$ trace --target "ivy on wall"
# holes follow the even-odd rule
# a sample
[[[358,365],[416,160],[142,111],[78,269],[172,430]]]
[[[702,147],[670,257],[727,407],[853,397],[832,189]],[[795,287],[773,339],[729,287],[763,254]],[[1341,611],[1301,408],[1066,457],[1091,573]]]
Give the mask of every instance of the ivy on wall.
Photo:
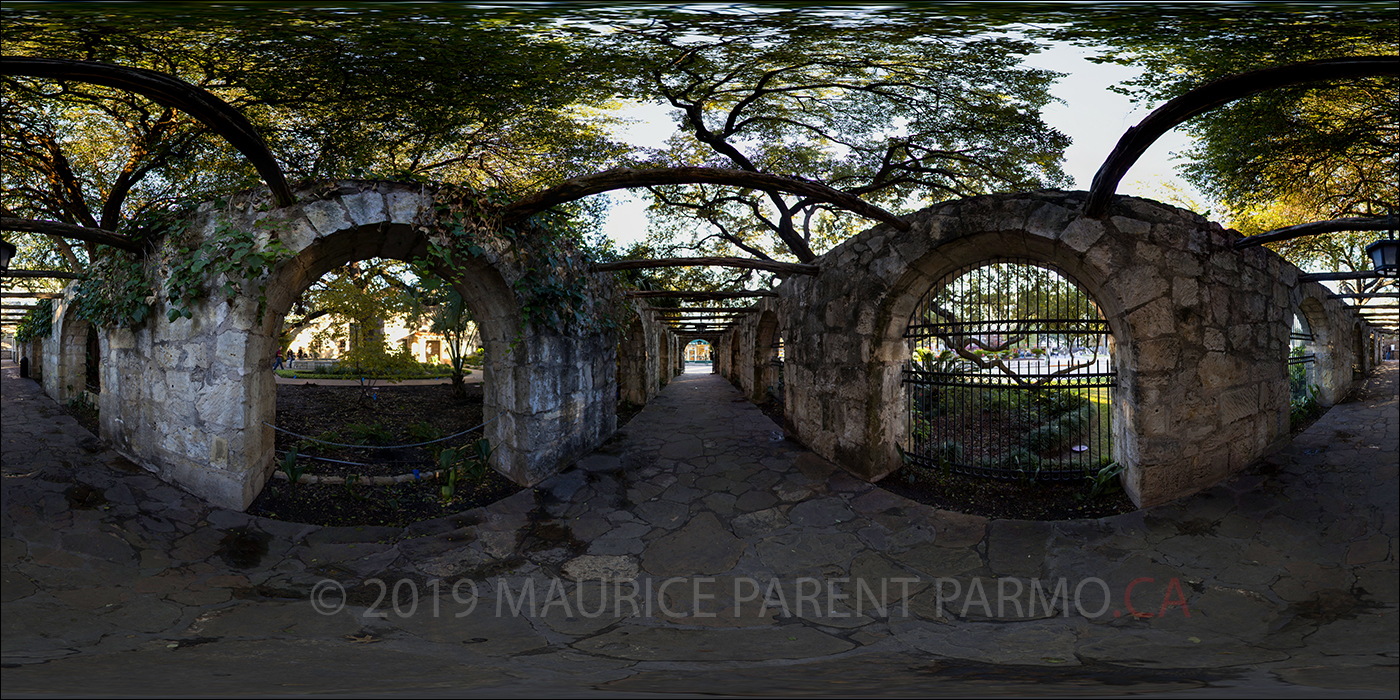
[[[37,338],[48,337],[52,331],[52,322],[54,314],[54,303],[52,299],[42,299],[31,309],[26,312],[17,325],[15,333],[15,337],[18,342],[27,342]]]
[[[461,275],[468,273],[463,253],[478,257],[491,257],[493,253],[509,251],[508,259],[492,261],[517,268],[513,287],[519,306],[521,321],[520,333],[512,347],[519,343],[526,327],[532,326],[562,332],[573,330],[586,332],[617,328],[618,320],[590,305],[590,282],[584,261],[576,251],[579,237],[569,216],[556,212],[544,212],[531,217],[517,226],[507,226],[500,223],[499,209],[513,201],[501,191],[479,191],[467,186],[443,185],[434,195],[434,216],[432,222],[421,228],[428,240],[428,259],[414,261]]]
[[[167,279],[168,321],[193,317],[192,306],[204,296],[205,280],[223,278],[221,289],[227,302],[234,300],[240,292],[244,280],[263,280],[277,263],[291,256],[292,252],[274,234],[266,245],[260,246],[255,232],[220,222],[213,235],[196,247],[182,249],[171,257]],[[261,322],[266,309],[266,282],[258,285],[257,322]],[[272,227],[271,223],[261,220],[254,227]]]
[[[256,232],[220,222],[211,237],[197,243],[182,245],[178,243],[188,229],[194,210],[188,208],[178,211],[160,213],[132,225],[133,238],[146,242],[148,249],[154,249],[160,239],[167,241],[171,251],[166,259],[167,271],[164,277],[168,321],[192,317],[194,305],[206,295],[208,281],[222,279],[220,290],[230,303],[241,291],[245,280],[263,280],[276,263],[290,256],[291,252],[274,234],[266,245],[259,245]],[[77,286],[74,305],[78,317],[102,327],[131,328],[139,326],[149,318],[160,293],[159,266],[132,253],[99,245],[89,273]],[[260,322],[266,308],[265,283],[258,286],[258,318]],[[260,221],[254,226],[269,227],[273,225]]]

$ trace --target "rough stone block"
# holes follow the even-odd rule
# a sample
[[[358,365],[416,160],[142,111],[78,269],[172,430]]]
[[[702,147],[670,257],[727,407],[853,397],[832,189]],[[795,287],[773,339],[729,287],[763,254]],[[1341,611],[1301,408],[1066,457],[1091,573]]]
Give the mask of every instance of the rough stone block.
[[[244,411],[243,390],[242,382],[224,381],[219,383],[205,384],[200,390],[194,405],[201,419],[206,425],[238,428],[243,426]]]
[[[1060,238],[1066,245],[1081,253],[1088,251],[1106,232],[1102,222],[1094,219],[1080,218],[1070,223],[1061,233]]]
[[[411,224],[427,204],[431,202],[431,197],[415,192],[392,191],[384,195],[385,206],[389,220],[397,224]]]
[[[1046,203],[1034,211],[1026,221],[1025,230],[1029,233],[1047,238],[1054,239],[1058,237],[1068,221],[1073,212],[1068,208],[1053,204]]]
[[[1168,284],[1157,272],[1155,268],[1145,265],[1136,265],[1120,277],[1120,294],[1125,309],[1134,309],[1148,302],[1163,296],[1168,293]]]
[[[1127,217],[1119,216],[1110,217],[1110,223],[1119,231],[1124,234],[1131,236],[1145,236],[1151,231],[1151,224],[1147,222]]]
[[[1216,390],[1235,384],[1238,374],[1234,360],[1224,352],[1208,352],[1202,360],[1198,368],[1198,378],[1203,388],[1207,390]]]
[[[303,214],[312,227],[316,229],[321,237],[350,227],[351,223],[347,217],[345,207],[337,200],[321,200],[308,203],[303,206]]]
[[[1146,305],[1129,314],[1128,318],[1135,338],[1143,341],[1174,334],[1176,330],[1175,318],[1172,305],[1167,299],[1161,298]]]
[[[1146,372],[1169,371],[1176,368],[1181,351],[1181,341],[1173,336],[1146,341],[1140,344],[1141,350],[1139,356],[1138,370]]]
[[[1228,424],[1257,413],[1259,409],[1260,394],[1259,385],[1252,385],[1227,391],[1221,396],[1220,407],[1220,416],[1222,425]]]
[[[342,201],[351,222],[357,226],[373,225],[384,222],[387,217],[385,209],[384,197],[376,191],[365,191],[356,194],[343,197]]]
[[[1179,307],[1191,307],[1196,305],[1198,300],[1198,285],[1196,279],[1189,277],[1175,277],[1172,282],[1172,300],[1175,305]]]

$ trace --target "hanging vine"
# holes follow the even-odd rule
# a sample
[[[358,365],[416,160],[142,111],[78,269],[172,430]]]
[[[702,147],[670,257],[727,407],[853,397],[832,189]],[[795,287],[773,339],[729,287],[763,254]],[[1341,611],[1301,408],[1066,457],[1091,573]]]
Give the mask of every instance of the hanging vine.
[[[42,299],[34,307],[26,312],[17,325],[15,333],[15,337],[18,342],[27,342],[33,339],[51,336],[54,311],[54,303],[52,299]]]
[[[428,259],[414,262],[446,269],[459,274],[469,274],[463,255],[500,258],[499,263],[517,268],[513,287],[519,306],[522,338],[525,327],[532,326],[563,332],[571,328],[587,332],[615,326],[616,320],[589,307],[590,285],[575,244],[577,237],[570,218],[557,212],[545,212],[534,216],[517,226],[503,225],[499,215],[500,209],[513,200],[500,191],[478,191],[466,186],[443,186],[434,194],[434,219],[420,227],[428,239]]]
[[[220,221],[211,237],[190,245],[180,245],[196,212],[192,206],[177,210],[155,213],[128,225],[132,238],[146,244],[147,250],[156,250],[163,239],[170,251],[165,257],[167,272],[164,278],[168,321],[193,317],[192,306],[205,296],[206,281],[223,278],[221,290],[227,301],[237,298],[245,281],[264,279],[276,263],[290,256],[291,251],[273,234],[265,245],[260,245],[257,233]],[[135,328],[147,320],[161,294],[160,266],[150,259],[108,246],[98,246],[87,275],[76,287],[73,304],[77,317],[102,327]],[[260,322],[266,308],[265,283],[258,286],[258,318]],[[260,221],[254,226],[268,228],[275,225]]]
[[[273,234],[265,245],[260,245],[255,231],[242,229],[220,220],[213,235],[196,246],[182,248],[169,259],[169,271],[166,277],[167,321],[193,317],[192,306],[205,296],[205,280],[223,278],[221,290],[226,300],[231,302],[239,295],[243,282],[249,280],[263,280],[277,263],[291,256],[292,252]],[[266,282],[258,284],[257,322],[261,323],[266,310]],[[255,223],[254,227],[270,228],[275,224],[262,220]]]
[[[88,276],[77,284],[73,304],[77,317],[103,327],[131,328],[140,325],[149,317],[154,300],[153,285],[148,279],[143,261],[131,253],[106,246],[99,246],[91,264]]]

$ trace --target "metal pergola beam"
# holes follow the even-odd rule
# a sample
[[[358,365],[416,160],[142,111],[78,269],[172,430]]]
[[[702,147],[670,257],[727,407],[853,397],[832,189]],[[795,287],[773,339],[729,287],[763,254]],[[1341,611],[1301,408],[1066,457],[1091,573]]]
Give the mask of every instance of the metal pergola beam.
[[[26,219],[0,215],[0,230],[29,232],[45,234],[111,246],[134,253],[140,254],[144,252],[140,245],[127,236],[103,229],[90,227],[79,226],[62,222]]]
[[[1340,294],[1332,295],[1336,298],[1345,299],[1372,298],[1400,298],[1400,293],[1362,293],[1352,294]]]
[[[774,291],[726,292],[650,290],[632,290],[624,293],[627,298],[671,298],[701,300],[718,300],[765,297],[778,297],[778,293]]]
[[[1272,230],[1262,234],[1237,239],[1232,242],[1232,248],[1237,249],[1306,236],[1345,231],[1365,231],[1386,230],[1391,226],[1389,218],[1371,218],[1355,217],[1300,224]]]
[[[83,275],[64,271],[48,270],[12,270],[5,271],[3,276],[15,278],[41,278],[64,279],[84,279]]]
[[[46,299],[58,299],[63,297],[63,293],[47,292],[0,292],[0,298],[23,298]]]
[[[1393,277],[1393,276],[1374,271],[1356,271],[1352,272],[1336,272],[1314,273],[1306,273],[1299,276],[1299,281],[1333,281],[1363,279],[1373,279]]]
[[[645,260],[630,260],[592,265],[591,269],[596,272],[609,272],[636,269],[649,269],[669,267],[682,267],[715,266],[762,270],[783,274],[796,274],[815,275],[820,272],[820,267],[813,265],[732,257],[698,257],[696,258],[669,258]]]
[[[1287,86],[1312,82],[1400,74],[1400,62],[1393,56],[1357,56],[1351,57],[1310,61],[1252,71],[1214,80],[1168,101],[1123,135],[1094,177],[1089,196],[1084,205],[1085,215],[1092,218],[1102,218],[1119,183],[1128,170],[1154,142],[1164,134],[1192,117],[1256,93]]]
[[[226,140],[252,163],[269,187],[279,206],[290,206],[295,200],[281,168],[257,130],[240,111],[209,92],[165,73],[144,69],[98,62],[22,56],[5,56],[0,61],[0,74],[11,76],[24,76],[90,83],[138,93],[158,102],[180,110],[206,125]]]

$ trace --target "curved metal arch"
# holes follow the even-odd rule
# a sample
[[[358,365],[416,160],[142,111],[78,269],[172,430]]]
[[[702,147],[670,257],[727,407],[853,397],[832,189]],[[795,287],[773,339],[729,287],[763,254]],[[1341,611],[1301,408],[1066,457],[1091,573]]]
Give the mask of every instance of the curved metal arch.
[[[290,206],[295,200],[282,170],[256,129],[239,111],[211,93],[167,74],[149,70],[105,63],[44,58],[7,56],[0,59],[0,75],[36,77],[86,82],[138,93],[185,112],[206,125],[236,148],[253,164],[269,187],[279,206]]]
[[[1362,56],[1310,61],[1248,72],[1212,81],[1167,102],[1125,133],[1096,174],[1084,210],[1086,216],[1100,218],[1106,213],[1110,199],[1121,179],[1141,155],[1163,134],[1190,118],[1233,101],[1256,93],[1287,86],[1317,81],[1400,74],[1400,56]]]

